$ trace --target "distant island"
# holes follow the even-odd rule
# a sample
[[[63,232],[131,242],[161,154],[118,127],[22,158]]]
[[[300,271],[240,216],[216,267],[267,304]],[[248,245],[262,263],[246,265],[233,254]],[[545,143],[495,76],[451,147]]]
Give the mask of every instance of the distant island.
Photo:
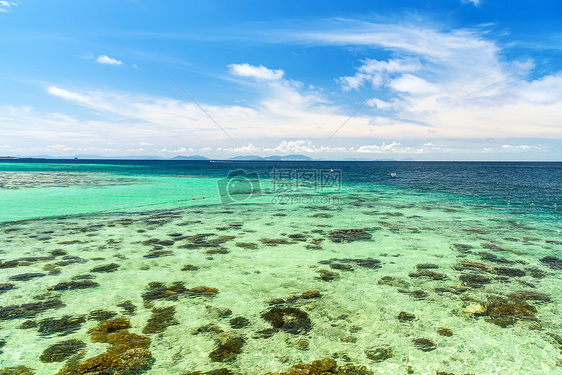
[[[388,159],[347,158],[338,160],[321,158],[315,159],[305,155],[293,154],[295,155],[276,155],[264,157],[257,155],[245,155],[237,156],[226,159],[213,159],[200,155],[193,155],[187,156],[179,155],[171,158],[149,155],[119,156],[104,156],[93,154],[80,154],[71,156],[62,156],[56,157],[48,155],[24,156],[0,156],[0,160],[25,159],[40,159],[77,160],[144,160],[197,161],[209,161],[213,160],[220,161],[415,161],[410,158],[398,160]]]

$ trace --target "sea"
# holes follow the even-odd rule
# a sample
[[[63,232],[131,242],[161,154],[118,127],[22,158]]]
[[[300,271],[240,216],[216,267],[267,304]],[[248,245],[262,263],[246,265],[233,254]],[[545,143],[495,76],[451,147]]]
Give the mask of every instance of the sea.
[[[16,159],[0,161],[0,374],[251,374],[562,374],[562,162],[337,162],[81,160]]]

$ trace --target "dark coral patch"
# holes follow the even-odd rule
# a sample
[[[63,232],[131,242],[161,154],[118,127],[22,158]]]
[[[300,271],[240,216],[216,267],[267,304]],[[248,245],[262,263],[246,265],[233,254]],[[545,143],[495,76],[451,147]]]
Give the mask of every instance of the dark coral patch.
[[[269,322],[275,328],[280,329],[288,333],[297,334],[305,333],[311,330],[312,326],[312,323],[306,312],[292,307],[275,307],[261,314],[261,317]]]
[[[120,266],[119,265],[115,263],[111,263],[111,264],[97,266],[90,270],[90,272],[105,273],[109,272],[113,272],[117,270]]]
[[[21,274],[15,275],[9,277],[9,280],[16,281],[25,281],[37,278],[46,276],[46,274],[42,273],[25,273]]]
[[[21,318],[25,318],[32,317],[40,313],[48,310],[53,309],[59,308],[65,306],[60,300],[56,299],[49,300],[40,302],[17,305],[13,305],[4,307],[0,307],[0,320],[7,320]]]
[[[79,289],[83,289],[100,286],[97,282],[94,282],[89,280],[85,280],[83,281],[79,281],[63,282],[56,285],[52,287],[50,287],[46,290],[53,291],[61,291]]]
[[[209,354],[210,360],[214,362],[223,362],[235,360],[242,350],[245,340],[243,337],[236,334],[228,333],[223,333],[217,337],[215,341],[216,345],[215,349]]]
[[[57,334],[59,336],[64,336],[77,331],[86,320],[84,317],[73,317],[65,315],[58,319],[49,318],[41,320],[38,324],[38,331],[40,335],[45,336]]]
[[[330,233],[330,238],[333,242],[338,243],[348,242],[359,241],[371,240],[372,236],[363,229],[345,229],[343,230],[337,230]]]
[[[160,308],[156,308],[152,309],[152,316],[148,321],[142,332],[146,334],[158,333],[163,331],[170,326],[179,324],[174,317],[175,313],[175,307],[171,306],[171,307]]]
[[[44,350],[40,357],[40,360],[45,363],[59,362],[63,361],[74,354],[86,347],[86,345],[83,341],[72,339],[74,340],[68,340],[57,343]]]

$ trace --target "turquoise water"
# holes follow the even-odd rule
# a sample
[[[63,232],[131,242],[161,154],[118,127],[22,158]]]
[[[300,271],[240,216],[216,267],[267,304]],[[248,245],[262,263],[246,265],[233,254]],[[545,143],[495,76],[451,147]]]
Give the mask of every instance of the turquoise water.
[[[180,374],[224,368],[235,374],[283,373],[296,364],[333,357],[341,373],[414,374],[551,374],[562,373],[560,328],[562,323],[561,261],[562,237],[560,233],[558,165],[544,182],[514,184],[510,176],[495,173],[494,186],[485,176],[461,186],[446,178],[426,182],[407,177],[412,170],[401,164],[364,167],[351,163],[336,166],[335,173],[342,171],[341,186],[303,186],[281,191],[271,168],[309,170],[330,169],[324,164],[242,164],[245,171],[259,171],[261,193],[248,195],[246,190],[225,197],[219,189],[229,171],[240,164],[121,164],[1,163],[0,287],[0,368],[26,366],[36,374],[96,373],[85,366],[95,357],[108,366],[107,373],[124,373],[125,351],[111,335],[101,341],[90,330],[123,317],[130,327],[119,330],[122,344],[150,349],[147,365],[132,373]],[[467,166],[437,167],[414,165],[431,173],[450,174]],[[75,344],[54,355],[45,350],[69,339]],[[389,179],[387,173],[398,169],[398,179]],[[283,182],[295,182],[285,174]]]

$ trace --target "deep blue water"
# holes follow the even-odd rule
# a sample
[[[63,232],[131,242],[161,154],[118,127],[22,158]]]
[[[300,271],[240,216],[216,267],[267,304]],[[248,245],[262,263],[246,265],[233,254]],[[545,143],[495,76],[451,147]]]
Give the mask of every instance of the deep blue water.
[[[261,178],[271,178],[274,169],[333,169],[342,171],[342,180],[344,184],[367,184],[371,183],[389,185],[411,190],[428,191],[457,194],[487,199],[506,204],[531,206],[554,210],[562,205],[562,162],[369,162],[311,161],[302,162],[244,161],[229,162],[187,161],[119,160],[61,160],[39,159],[21,159],[1,161],[21,165],[21,169],[12,164],[10,170],[28,171],[32,170],[45,171],[45,163],[50,164],[49,170],[77,172],[100,172],[139,175],[159,175],[163,176],[182,175],[220,177],[226,177],[231,170],[242,169],[248,172],[257,172]],[[397,178],[389,178],[392,172],[397,173]]]

